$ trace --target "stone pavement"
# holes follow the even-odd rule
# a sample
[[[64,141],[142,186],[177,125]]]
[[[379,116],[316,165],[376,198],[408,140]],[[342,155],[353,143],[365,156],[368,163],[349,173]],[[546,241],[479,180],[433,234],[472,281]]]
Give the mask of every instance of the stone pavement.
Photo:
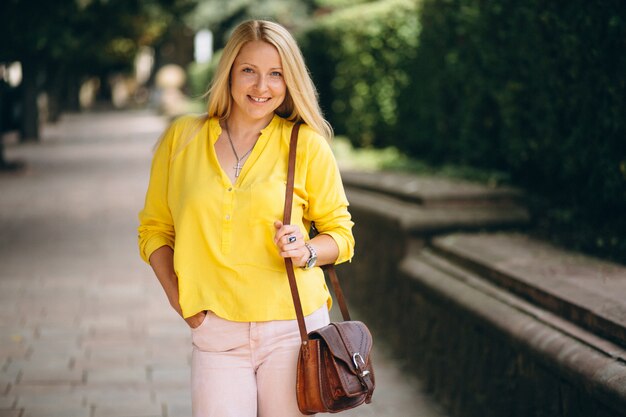
[[[163,120],[146,111],[66,115],[60,124],[46,127],[41,144],[8,145],[7,156],[10,160],[24,159],[28,170],[19,174],[0,174],[0,417],[190,417],[189,372],[190,336],[185,323],[169,308],[159,285],[148,267],[140,261],[136,247],[137,213],[143,204],[152,146],[165,125]],[[409,377],[379,343],[375,356],[378,388],[372,405],[341,414],[345,416],[434,417],[443,415],[421,390],[420,382]]]

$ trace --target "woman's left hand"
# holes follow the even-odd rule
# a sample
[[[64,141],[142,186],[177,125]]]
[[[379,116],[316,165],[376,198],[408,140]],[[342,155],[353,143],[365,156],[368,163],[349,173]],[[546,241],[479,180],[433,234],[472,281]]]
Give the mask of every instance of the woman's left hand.
[[[274,241],[278,248],[280,256],[284,258],[291,258],[294,266],[301,267],[305,265],[311,254],[305,244],[305,240],[298,226],[294,225],[285,225],[280,221],[275,221],[274,225],[277,231],[274,237]]]

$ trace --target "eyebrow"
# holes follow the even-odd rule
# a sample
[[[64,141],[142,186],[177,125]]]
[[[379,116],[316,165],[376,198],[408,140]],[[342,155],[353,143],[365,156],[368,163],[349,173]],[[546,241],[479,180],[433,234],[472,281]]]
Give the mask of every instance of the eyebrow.
[[[238,66],[244,65],[251,66],[257,68],[259,67],[255,65],[250,63],[243,62],[237,65],[240,65]],[[271,70],[275,70],[278,69],[282,70],[282,67],[273,67],[269,69]]]

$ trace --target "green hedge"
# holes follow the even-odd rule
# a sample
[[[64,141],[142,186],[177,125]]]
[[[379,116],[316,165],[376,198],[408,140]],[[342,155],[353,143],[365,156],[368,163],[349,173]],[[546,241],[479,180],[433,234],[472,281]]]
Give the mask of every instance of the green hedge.
[[[415,58],[419,29],[416,2],[412,0],[390,0],[349,7],[319,19],[314,26],[301,34],[299,40],[320,94],[320,102],[323,110],[338,134],[345,134],[356,144],[385,146],[393,143],[391,133],[398,120],[398,96],[410,79],[400,63]]]
[[[408,64],[413,70],[410,85],[399,98],[402,122],[397,125],[396,136],[411,138],[396,145],[409,153],[436,163],[451,162],[504,170],[510,174],[513,181],[531,192],[538,220],[547,226],[546,230],[564,243],[585,250],[626,260],[626,77],[626,3],[620,0],[590,2],[583,0],[563,2],[528,1],[424,0],[420,16],[422,28],[416,59]]]
[[[320,90],[322,105],[339,134],[347,134],[355,144],[394,145],[412,156],[436,164],[458,164],[505,171],[516,184],[528,189],[538,222],[559,241],[571,246],[626,261],[626,80],[626,4],[621,0],[550,2],[535,0],[424,0],[420,2],[390,0],[353,8],[323,18],[301,36],[308,63]]]

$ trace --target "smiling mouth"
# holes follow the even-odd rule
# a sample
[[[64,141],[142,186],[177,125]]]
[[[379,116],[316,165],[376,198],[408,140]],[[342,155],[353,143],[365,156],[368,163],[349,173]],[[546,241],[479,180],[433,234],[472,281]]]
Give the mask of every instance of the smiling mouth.
[[[264,98],[258,97],[248,96],[251,100],[257,103],[264,103],[270,100],[270,98]]]

